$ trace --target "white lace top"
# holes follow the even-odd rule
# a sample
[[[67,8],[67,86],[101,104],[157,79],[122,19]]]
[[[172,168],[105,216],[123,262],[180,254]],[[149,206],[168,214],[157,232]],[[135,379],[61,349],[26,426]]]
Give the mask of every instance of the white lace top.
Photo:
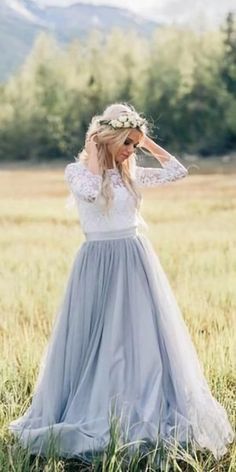
[[[102,176],[92,173],[83,162],[77,161],[66,165],[64,177],[75,200],[79,215],[81,226],[84,233],[99,231],[110,231],[128,228],[132,226],[146,225],[135,205],[135,201],[133,196],[124,184],[118,169],[108,169],[107,172],[110,178],[114,194],[113,204],[108,215],[105,215],[101,208],[99,201],[99,195],[102,183]],[[184,177],[188,174],[188,170],[172,155],[169,160],[161,164],[162,168],[147,168],[136,166],[134,178],[139,187],[156,187]]]

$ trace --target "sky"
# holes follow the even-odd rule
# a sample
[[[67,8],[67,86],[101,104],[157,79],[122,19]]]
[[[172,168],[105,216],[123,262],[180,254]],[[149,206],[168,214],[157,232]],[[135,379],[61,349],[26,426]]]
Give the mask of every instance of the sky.
[[[134,12],[150,18],[154,17],[158,20],[167,19],[171,21],[188,21],[188,18],[193,18],[201,15],[206,16],[209,20],[220,21],[229,10],[234,11],[236,10],[236,5],[235,0],[174,0],[82,0],[82,3],[101,4],[112,6],[117,6],[121,8],[128,8]],[[65,6],[74,3],[78,3],[80,0],[35,0],[44,5],[56,5]]]

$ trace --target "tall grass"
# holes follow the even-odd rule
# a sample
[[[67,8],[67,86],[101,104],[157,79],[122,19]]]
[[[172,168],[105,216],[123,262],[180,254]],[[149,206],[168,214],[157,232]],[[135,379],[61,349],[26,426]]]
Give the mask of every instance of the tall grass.
[[[0,471],[36,471],[93,470],[117,472],[122,471],[157,470],[170,471],[236,471],[236,453],[234,445],[218,463],[208,451],[193,455],[179,448],[172,447],[167,451],[163,445],[158,445],[146,451],[141,449],[129,459],[129,443],[120,447],[115,424],[111,424],[111,439],[106,451],[95,457],[93,467],[72,459],[65,461],[52,449],[47,458],[32,457],[8,431],[8,423],[23,413],[29,405],[42,353],[50,332],[55,314],[58,308],[76,252],[83,240],[83,235],[79,225],[76,211],[68,212],[65,207],[67,191],[63,178],[63,170],[34,169],[0,171],[1,213],[1,229],[0,238],[2,250],[1,291],[0,305],[1,309],[0,328],[1,350],[0,463]],[[235,419],[234,402],[235,383],[234,372],[235,331],[233,325],[236,308],[236,200],[235,175],[209,175],[195,175],[157,189],[145,189],[142,213],[149,226],[147,234],[160,258],[174,291],[195,344],[208,381],[215,397],[226,407],[232,425]]]

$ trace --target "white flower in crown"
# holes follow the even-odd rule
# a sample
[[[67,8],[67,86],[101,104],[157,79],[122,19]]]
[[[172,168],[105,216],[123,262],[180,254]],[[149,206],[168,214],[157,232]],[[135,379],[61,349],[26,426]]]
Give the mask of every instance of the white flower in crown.
[[[134,118],[130,118],[129,121],[130,125],[135,128],[136,126],[137,128],[138,123],[136,119]]]
[[[111,120],[110,123],[112,127],[117,128],[122,127],[122,123],[121,123],[117,120]]]
[[[128,120],[128,116],[127,115],[123,115],[122,117],[122,114],[119,118],[119,121],[122,122],[122,123],[127,121]]]

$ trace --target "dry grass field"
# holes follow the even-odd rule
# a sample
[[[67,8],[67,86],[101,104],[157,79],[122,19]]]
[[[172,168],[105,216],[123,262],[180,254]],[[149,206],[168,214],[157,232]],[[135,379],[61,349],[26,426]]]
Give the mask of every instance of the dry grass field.
[[[36,166],[28,169],[4,169],[0,170],[1,266],[0,298],[1,310],[0,321],[1,355],[0,457],[0,471],[52,471],[73,470],[62,461],[49,459],[47,463],[31,465],[20,450],[14,447],[14,441],[7,428],[9,421],[23,413],[30,402],[30,397],[37,374],[40,359],[65,287],[75,253],[84,239],[78,220],[76,210],[67,211],[65,206],[68,190],[63,177],[64,168],[49,169]],[[143,196],[142,214],[149,226],[147,234],[153,245],[168,276],[194,341],[207,378],[214,395],[226,408],[233,425],[235,420],[235,387],[234,368],[236,293],[236,174],[216,174],[198,175],[190,173],[187,178],[155,189],[144,189]],[[184,470],[203,472],[236,470],[236,452],[234,444],[218,464],[210,453],[201,454],[194,460],[173,460],[165,470]],[[109,456],[99,470],[114,471],[126,470]],[[129,470],[137,471],[142,469],[135,464]],[[74,470],[90,470],[77,466]],[[145,470],[156,470],[149,465]]]

